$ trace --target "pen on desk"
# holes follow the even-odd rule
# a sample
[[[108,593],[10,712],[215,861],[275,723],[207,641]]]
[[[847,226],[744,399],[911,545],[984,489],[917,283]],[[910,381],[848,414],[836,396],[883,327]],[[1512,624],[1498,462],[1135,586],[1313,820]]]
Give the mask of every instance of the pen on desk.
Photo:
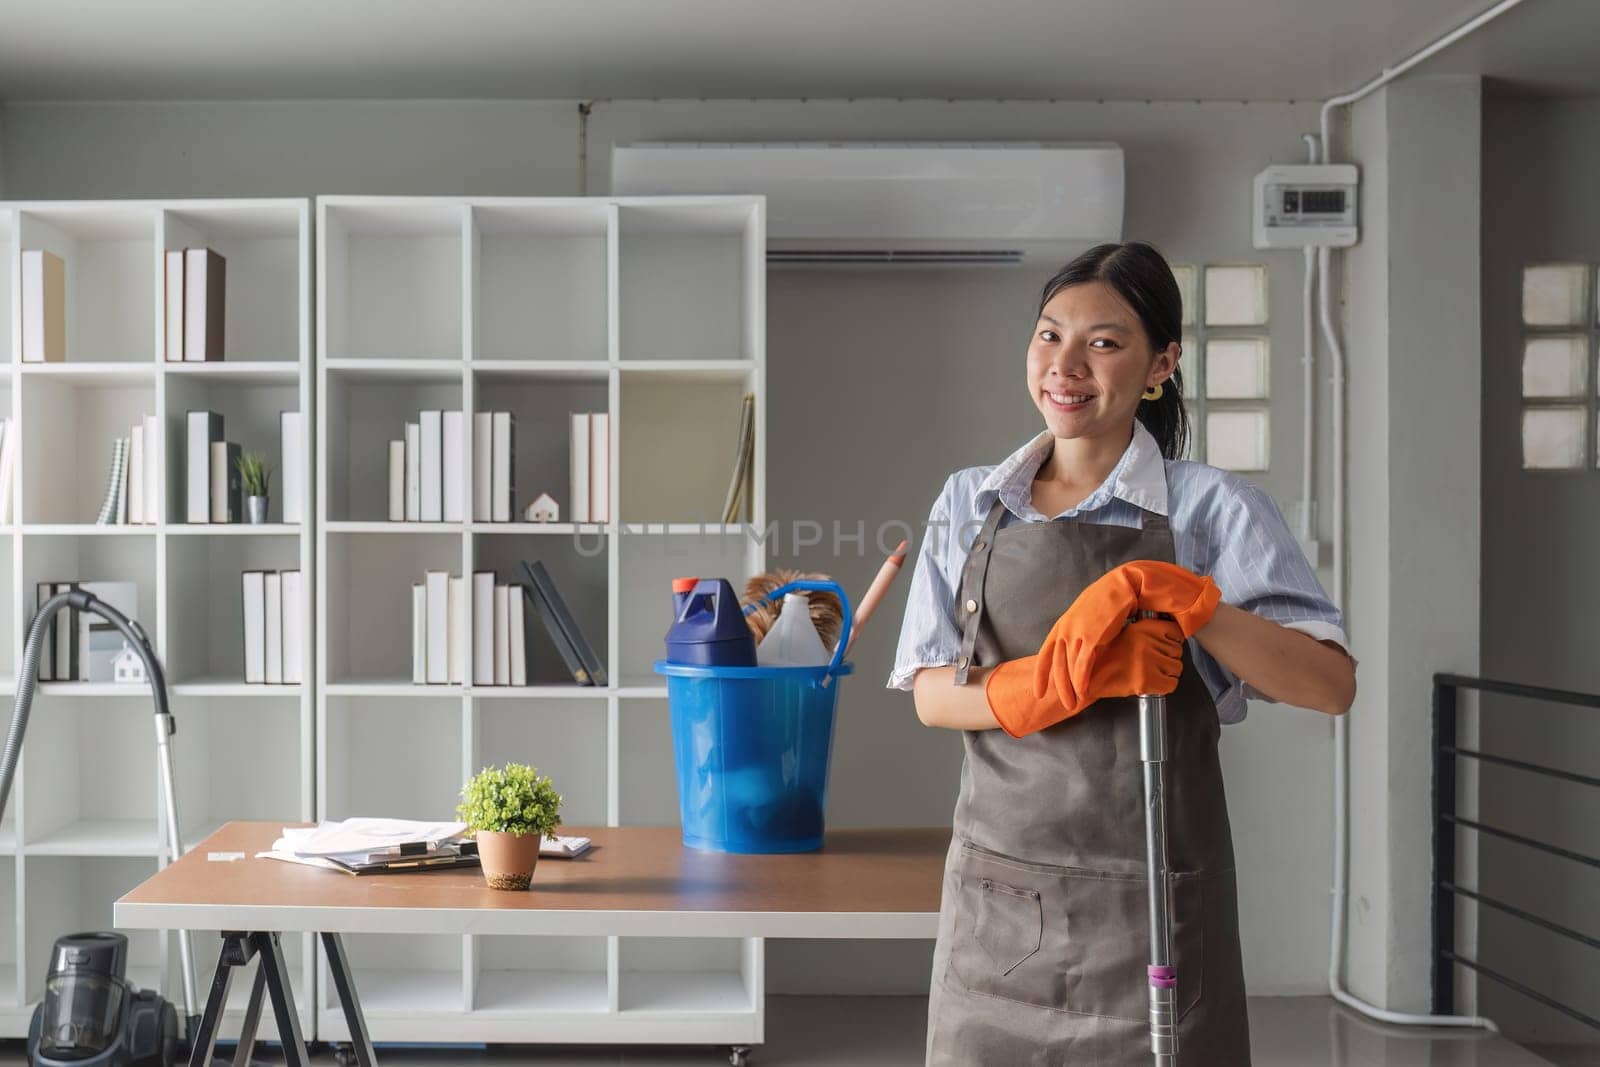
[[[907,540],[903,539],[880,568],[869,588],[857,606],[854,616],[852,631],[846,646],[846,657],[864,627],[887,592],[900,570],[906,555]]]

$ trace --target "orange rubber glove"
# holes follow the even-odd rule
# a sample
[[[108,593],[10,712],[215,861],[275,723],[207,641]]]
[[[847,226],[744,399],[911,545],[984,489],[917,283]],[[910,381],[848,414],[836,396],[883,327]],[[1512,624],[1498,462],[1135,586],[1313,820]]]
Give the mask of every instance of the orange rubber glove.
[[[1182,631],[1174,621],[1154,618],[1132,621],[1099,653],[1081,692],[1077,691],[1061,656],[1049,651],[1000,663],[987,677],[985,695],[998,723],[1012,737],[1020,738],[1072,717],[1102,698],[1149,694],[1166,694],[1175,690],[1182,672]]]
[[[1037,656],[1002,663],[992,671],[986,683],[986,695],[998,722],[1016,737],[1073,716],[1095,701],[1097,661],[1127,628],[1129,617],[1142,610],[1168,615],[1183,639],[1191,636],[1209,622],[1220,600],[1220,590],[1210,578],[1200,576],[1174,564],[1139,559],[1119,566],[1086,587],[1052,627]],[[1140,661],[1144,650],[1130,645],[1125,653]]]

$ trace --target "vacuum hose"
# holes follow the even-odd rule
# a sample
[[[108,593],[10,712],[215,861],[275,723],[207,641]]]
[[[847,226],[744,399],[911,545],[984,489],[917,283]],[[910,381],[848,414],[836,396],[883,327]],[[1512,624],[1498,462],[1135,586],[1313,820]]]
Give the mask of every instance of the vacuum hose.
[[[165,826],[171,857],[175,860],[182,852],[175,798],[173,768],[167,739],[176,731],[170,710],[164,672],[143,629],[119,611],[84,590],[73,590],[51,596],[39,609],[30,626],[16,683],[16,696],[12,719],[0,759],[0,819],[5,812],[37,686],[40,660],[53,617],[67,606],[98,616],[116,628],[143,662],[154,700],[157,753],[165,790]],[[193,1020],[199,1015],[189,931],[180,929],[181,964],[187,1020]]]

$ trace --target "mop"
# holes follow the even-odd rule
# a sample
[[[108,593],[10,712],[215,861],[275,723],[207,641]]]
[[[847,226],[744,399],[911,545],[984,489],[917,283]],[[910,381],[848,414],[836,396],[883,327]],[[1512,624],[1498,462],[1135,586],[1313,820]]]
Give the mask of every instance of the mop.
[[[1176,1067],[1178,1046],[1176,1010],[1177,970],[1171,959],[1170,913],[1171,907],[1164,803],[1166,782],[1166,697],[1159,695],[1138,696],[1141,758],[1144,784],[1150,941],[1150,961],[1147,967],[1151,1048],[1156,1067]]]

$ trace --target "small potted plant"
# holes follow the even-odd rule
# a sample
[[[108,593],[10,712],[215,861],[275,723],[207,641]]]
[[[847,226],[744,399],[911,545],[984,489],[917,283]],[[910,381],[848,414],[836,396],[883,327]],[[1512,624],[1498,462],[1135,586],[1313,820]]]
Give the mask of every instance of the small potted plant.
[[[271,468],[263,454],[252,452],[243,452],[237,461],[237,468],[240,474],[246,501],[246,519],[249,524],[266,524],[268,515]]]
[[[541,839],[559,828],[562,797],[555,791],[549,778],[527,764],[509,763],[504,768],[485,768],[463,785],[457,814],[475,835],[483,874],[488,885],[494,889],[527,890],[538,859]]]

